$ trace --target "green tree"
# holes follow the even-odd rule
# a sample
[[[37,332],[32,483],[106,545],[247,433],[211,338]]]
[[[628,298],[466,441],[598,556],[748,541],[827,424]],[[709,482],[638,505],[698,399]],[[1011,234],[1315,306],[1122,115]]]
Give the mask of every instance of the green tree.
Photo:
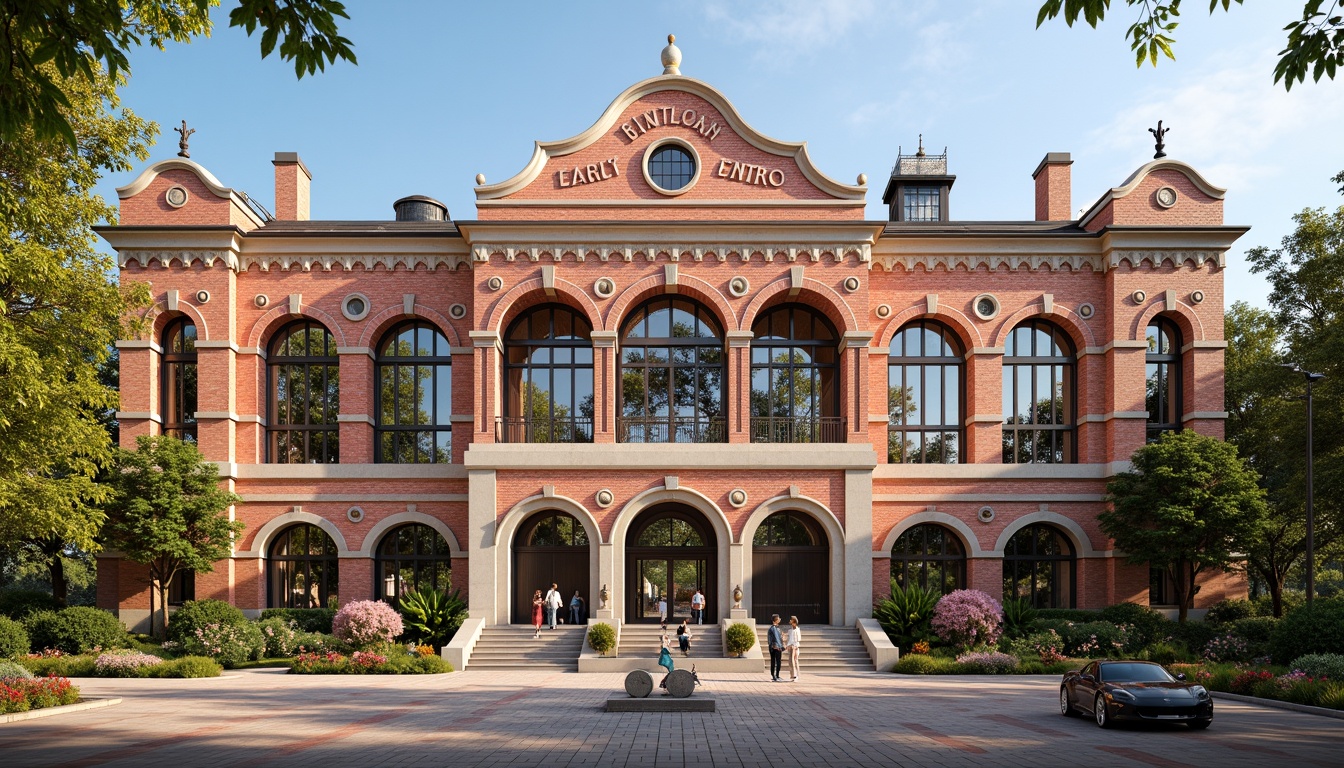
[[[1097,516],[1103,532],[1115,541],[1115,547],[1127,553],[1130,564],[1164,567],[1175,586],[1180,622],[1184,622],[1194,599],[1196,577],[1205,570],[1234,567],[1237,553],[1244,552],[1262,528],[1267,508],[1254,471],[1248,467],[1231,444],[1190,431],[1165,433],[1160,440],[1142,447],[1132,457],[1133,470],[1118,474],[1107,485],[1110,509]]]
[[[70,119],[74,85],[94,86],[104,78],[104,70],[113,80],[130,75],[128,52],[143,43],[162,49],[167,41],[184,42],[211,32],[210,9],[219,5],[219,0],[0,0],[0,28],[4,41],[3,61],[0,65],[0,140],[16,140],[29,130],[40,139],[62,138],[73,147],[77,141],[76,127]],[[348,18],[342,3],[331,0],[237,0],[229,18],[230,27],[242,27],[249,36],[260,27],[263,59],[279,46],[280,57],[293,62],[298,77],[314,73],[340,58],[356,64],[350,41],[338,34],[336,18]]]
[[[204,461],[196,445],[166,436],[138,437],[136,451],[119,450],[108,484],[113,493],[107,505],[108,523],[105,533],[108,545],[120,551],[127,560],[148,566],[150,585],[151,632],[158,628],[166,630],[167,616],[164,610],[162,625],[155,625],[156,610],[164,607],[166,595],[175,577],[185,569],[198,573],[212,572],[214,563],[229,556],[234,538],[244,529],[243,523],[230,520],[225,511],[242,499],[220,488],[216,464]]]
[[[107,494],[94,480],[111,455],[112,444],[103,420],[117,408],[117,394],[100,375],[99,366],[107,363],[114,340],[135,331],[123,321],[131,308],[145,305],[149,295],[144,285],[119,288],[109,278],[115,262],[97,251],[91,227],[102,220],[115,220],[115,209],[92,191],[102,172],[128,172],[133,161],[145,159],[158,127],[117,106],[116,81],[106,78],[60,80],[68,103],[65,113],[77,140],[74,145],[38,135],[32,127],[23,127],[14,138],[0,138],[0,300],[0,546],[23,545],[29,556],[44,558],[59,602],[64,600],[63,558],[73,551],[93,552],[103,516],[97,507]],[[48,75],[60,79],[49,64]]]
[[[1305,0],[1300,18],[1294,18],[1283,28],[1287,33],[1287,39],[1274,70],[1274,83],[1282,81],[1288,91],[1297,82],[1303,82],[1309,71],[1314,81],[1319,81],[1323,74],[1334,79],[1337,67],[1344,64],[1344,17],[1339,12],[1340,0]],[[1126,32],[1139,67],[1147,60],[1156,66],[1159,52],[1171,60],[1176,59],[1172,47],[1180,13],[1181,0],[1123,0],[1128,7],[1137,7],[1138,18]],[[1081,18],[1094,29],[1111,8],[1111,0],[1045,0],[1038,11],[1037,28],[1046,21],[1061,16],[1070,28]],[[1220,8],[1227,12],[1234,1],[1240,6],[1243,0],[1209,0],[1209,14]]]

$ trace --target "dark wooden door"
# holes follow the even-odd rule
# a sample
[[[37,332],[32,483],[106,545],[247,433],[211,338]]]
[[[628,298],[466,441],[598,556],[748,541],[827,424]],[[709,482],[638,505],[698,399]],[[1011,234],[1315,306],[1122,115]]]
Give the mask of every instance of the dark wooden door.
[[[830,620],[829,611],[829,553],[826,547],[765,546],[753,548],[752,613],[758,623],[770,624],[770,614],[779,614],[786,624],[790,616],[797,616],[800,622],[806,624],[828,624]]]
[[[567,619],[569,600],[576,590],[591,604],[589,554],[587,548],[520,547],[515,549],[513,623],[531,624],[532,594],[539,588],[544,595],[552,582],[557,584],[564,603],[559,615]]]

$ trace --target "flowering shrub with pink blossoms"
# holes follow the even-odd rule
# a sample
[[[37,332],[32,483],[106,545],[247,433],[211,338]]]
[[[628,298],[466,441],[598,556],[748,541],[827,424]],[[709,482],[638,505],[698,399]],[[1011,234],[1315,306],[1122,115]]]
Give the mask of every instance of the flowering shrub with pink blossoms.
[[[191,655],[208,657],[215,660],[225,668],[233,668],[248,661],[260,659],[265,649],[265,639],[256,624],[249,622],[241,624],[230,624],[210,623],[196,629],[182,642],[182,650]]]
[[[390,644],[404,631],[401,615],[386,602],[366,600],[352,602],[341,608],[333,619],[333,636],[353,647],[362,649],[381,644]]]
[[[977,590],[956,590],[942,597],[935,607],[931,626],[940,639],[962,650],[995,645],[1000,637],[1003,620],[1003,611],[1000,603],[985,593]]]
[[[94,661],[94,674],[101,677],[142,677],[144,669],[162,664],[164,660],[159,657],[133,650],[117,650],[101,653]]]

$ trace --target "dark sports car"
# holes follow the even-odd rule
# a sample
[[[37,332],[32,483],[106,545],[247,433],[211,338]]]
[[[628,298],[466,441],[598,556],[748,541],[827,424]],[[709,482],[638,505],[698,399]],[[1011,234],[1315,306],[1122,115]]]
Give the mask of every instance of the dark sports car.
[[[1081,711],[1090,712],[1098,726],[1107,728],[1120,719],[1184,722],[1196,729],[1208,728],[1213,718],[1213,705],[1211,695],[1203,686],[1186,682],[1184,675],[1172,676],[1158,664],[1144,661],[1093,661],[1080,670],[1064,674],[1059,696],[1060,710],[1064,716],[1077,716]]]

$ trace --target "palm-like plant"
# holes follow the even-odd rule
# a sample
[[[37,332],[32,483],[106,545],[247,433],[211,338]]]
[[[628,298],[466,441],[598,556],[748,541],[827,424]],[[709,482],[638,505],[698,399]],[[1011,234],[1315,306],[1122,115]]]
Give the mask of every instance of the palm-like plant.
[[[896,646],[904,648],[917,641],[927,640],[933,637],[931,622],[935,606],[941,596],[938,592],[924,588],[913,582],[903,588],[896,579],[892,579],[890,597],[875,604],[873,614]]]
[[[438,650],[448,643],[466,618],[467,606],[460,596],[460,590],[452,593],[431,588],[425,588],[401,595],[398,601],[398,609],[402,615],[405,635],[423,643],[428,643]]]

